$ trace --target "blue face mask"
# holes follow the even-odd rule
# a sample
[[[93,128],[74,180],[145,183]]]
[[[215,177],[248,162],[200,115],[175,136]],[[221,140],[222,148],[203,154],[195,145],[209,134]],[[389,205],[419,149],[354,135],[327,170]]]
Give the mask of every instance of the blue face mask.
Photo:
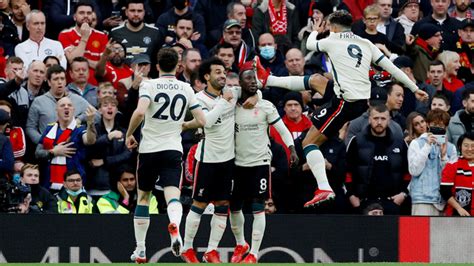
[[[260,51],[260,54],[264,59],[268,60],[272,59],[275,55],[276,52],[275,47],[271,46],[265,46],[263,47],[259,47]]]
[[[72,197],[77,197],[80,193],[84,192],[84,190],[82,187],[80,190],[76,191],[72,191],[68,189],[66,189],[66,191],[68,194],[69,195]]]

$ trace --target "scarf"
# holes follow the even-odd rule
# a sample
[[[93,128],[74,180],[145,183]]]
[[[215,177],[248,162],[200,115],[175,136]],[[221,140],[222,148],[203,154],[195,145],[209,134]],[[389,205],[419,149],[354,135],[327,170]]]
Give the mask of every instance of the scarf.
[[[433,60],[438,55],[439,51],[438,49],[435,49],[426,43],[426,41],[418,37],[417,39],[416,37],[416,45],[423,49],[423,50],[430,58],[430,60]]]
[[[456,44],[457,51],[460,56],[460,63],[462,67],[470,68],[471,66],[471,58],[474,51],[474,43],[467,43],[463,42],[461,38],[460,38],[458,42]]]
[[[287,13],[286,0],[282,0],[280,7],[280,13],[276,12],[272,0],[268,0],[269,4],[270,27],[270,32],[274,35],[285,35],[287,32],[287,25],[288,27],[287,18]]]
[[[58,144],[68,142],[73,131],[76,127],[76,122],[74,118],[66,129],[58,136],[57,135],[60,123],[56,122],[46,135],[43,141],[43,145],[46,150],[50,150],[54,148]],[[51,188],[56,189],[62,187],[64,175],[67,170],[66,160],[66,156],[55,156],[51,159],[50,166],[50,178]]]

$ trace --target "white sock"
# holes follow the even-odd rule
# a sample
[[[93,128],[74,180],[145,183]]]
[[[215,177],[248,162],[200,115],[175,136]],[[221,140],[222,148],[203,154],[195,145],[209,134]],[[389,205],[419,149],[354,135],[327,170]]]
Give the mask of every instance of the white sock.
[[[177,226],[179,231],[180,224],[182,217],[183,209],[182,211],[182,206],[181,202],[177,201],[173,201],[169,203],[167,207],[167,212],[169,219],[170,223],[175,223]]]
[[[144,251],[146,250],[145,245],[145,243],[147,232],[150,222],[149,218],[136,218],[135,216],[134,221],[134,228],[135,236],[137,247],[137,251]]]
[[[322,190],[328,190],[332,191],[332,189],[329,184],[326,173],[325,164],[325,160],[319,148],[313,149],[308,149],[309,145],[305,147],[305,150],[307,162],[312,172],[315,177],[318,184],[318,188]],[[310,146],[314,146],[318,147],[316,145],[312,145]]]
[[[266,224],[265,212],[260,212],[258,213],[254,213],[254,219],[252,229],[252,241],[250,253],[254,254],[258,259],[258,254],[263,238],[265,230]]]
[[[245,243],[244,229],[244,225],[245,219],[242,210],[239,211],[230,213],[230,221],[231,229],[234,235],[236,242],[237,245],[244,245]]]
[[[285,88],[291,90],[301,91],[306,89],[305,82],[305,76],[292,76],[278,77],[270,75],[267,80],[266,87],[270,86],[274,87]]]
[[[217,250],[218,245],[221,240],[226,228],[227,222],[227,214],[225,215],[213,214],[210,225],[211,227],[209,240],[207,250],[206,252],[209,252],[213,250]]]
[[[190,210],[186,218],[185,228],[184,241],[184,245],[183,249],[184,251],[190,249],[188,248],[193,248],[193,241],[198,230],[201,219],[202,214],[197,213],[192,210]]]

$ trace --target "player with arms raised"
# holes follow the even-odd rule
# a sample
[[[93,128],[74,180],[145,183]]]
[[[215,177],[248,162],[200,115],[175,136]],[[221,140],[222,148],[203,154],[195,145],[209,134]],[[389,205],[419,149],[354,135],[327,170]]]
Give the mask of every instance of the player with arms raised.
[[[128,148],[134,148],[139,145],[132,134],[144,119],[144,124],[141,130],[142,137],[138,149],[139,153],[137,174],[138,184],[138,203],[135,211],[134,222],[135,235],[137,246],[130,259],[138,263],[146,263],[145,241],[149,223],[149,216],[148,209],[150,196],[156,180],[159,175],[158,185],[164,188],[164,195],[168,206],[167,211],[170,222],[168,229],[171,239],[171,248],[174,255],[179,256],[181,251],[182,241],[179,232],[179,227],[182,216],[182,206],[179,200],[182,171],[182,153],[181,134],[182,128],[193,128],[202,127],[205,123],[205,116],[190,85],[175,78],[175,74],[178,61],[178,55],[172,48],[162,48],[158,54],[158,69],[160,74],[158,79],[146,80],[141,83],[139,93],[140,97],[138,105],[131,118],[126,135],[126,143]],[[188,108],[196,119],[189,122],[184,122],[185,113]]]

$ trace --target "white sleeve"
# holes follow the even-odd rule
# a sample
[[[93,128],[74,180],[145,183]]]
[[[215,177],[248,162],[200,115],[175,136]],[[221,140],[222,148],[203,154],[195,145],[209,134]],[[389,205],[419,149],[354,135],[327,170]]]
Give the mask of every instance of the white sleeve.
[[[306,48],[311,51],[315,51],[318,52],[320,51],[319,46],[319,42],[316,38],[318,34],[318,32],[316,31],[314,31],[308,36],[306,44]]]
[[[413,92],[414,92],[419,89],[418,88],[416,84],[411,80],[409,78],[406,74],[393,64],[389,59],[384,56],[375,63],[377,64],[390,73],[397,81],[401,82],[408,88]]]
[[[148,81],[142,81],[139,87],[139,97],[146,97],[152,100],[148,88],[150,84]]]
[[[204,114],[205,112],[206,123],[204,127],[206,128],[210,128],[211,127],[215,124],[222,113],[226,105],[229,104],[227,100],[221,98],[214,106],[212,110],[206,109],[208,108],[203,108]]]
[[[281,119],[274,123],[273,125],[280,135],[283,141],[287,147],[294,146],[294,142],[291,134]]]
[[[419,147],[418,141],[414,140],[410,143],[408,151],[408,159],[409,173],[413,176],[419,176],[425,167],[426,161],[428,160],[428,156],[431,150],[431,145],[426,142],[422,147]]]

